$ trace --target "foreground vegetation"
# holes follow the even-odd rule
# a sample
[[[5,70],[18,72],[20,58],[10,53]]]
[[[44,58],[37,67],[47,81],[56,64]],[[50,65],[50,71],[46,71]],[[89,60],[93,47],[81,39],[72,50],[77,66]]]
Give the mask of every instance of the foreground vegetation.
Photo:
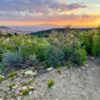
[[[66,64],[69,65],[71,64],[80,66],[84,64],[85,64],[88,55],[96,56],[94,57],[100,56],[100,28],[99,28],[88,31],[81,31],[67,30],[64,32],[57,32],[53,31],[52,33],[45,36],[31,35],[20,35],[4,36],[0,38],[0,69],[1,71],[6,68],[11,68],[9,69],[24,67],[29,67],[36,66],[41,64],[45,67],[60,67],[66,65]]]

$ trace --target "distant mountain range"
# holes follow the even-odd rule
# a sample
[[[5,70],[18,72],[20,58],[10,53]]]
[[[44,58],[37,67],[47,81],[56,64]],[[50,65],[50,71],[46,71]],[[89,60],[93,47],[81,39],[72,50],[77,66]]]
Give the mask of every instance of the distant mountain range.
[[[48,34],[52,32],[52,31],[61,32],[65,32],[66,30],[66,28],[51,28],[53,29],[49,29],[36,32],[31,32],[31,34]],[[88,31],[94,28],[70,28],[70,30],[81,31]]]
[[[1,33],[4,34],[8,34],[6,33],[15,34],[13,33],[22,34],[30,34],[28,33],[33,34],[45,34],[46,33],[47,34],[52,32],[53,31],[63,32],[67,29],[63,28],[61,28],[57,27],[59,28],[54,28],[54,26],[51,27],[50,25],[48,26],[45,25],[45,26],[40,25],[40,26],[37,27],[41,27],[36,31],[35,27],[36,29],[37,26],[23,26],[19,27],[21,26],[17,27],[19,26],[15,27],[12,27],[0,26],[0,35]],[[91,29],[94,29],[92,28],[71,28],[71,30],[76,30],[87,31]],[[24,30],[25,29],[27,30]]]
[[[6,36],[7,33],[14,34],[14,33],[21,34],[21,33],[25,34],[26,32],[18,30],[8,27],[4,26],[0,26],[0,34],[5,34]]]

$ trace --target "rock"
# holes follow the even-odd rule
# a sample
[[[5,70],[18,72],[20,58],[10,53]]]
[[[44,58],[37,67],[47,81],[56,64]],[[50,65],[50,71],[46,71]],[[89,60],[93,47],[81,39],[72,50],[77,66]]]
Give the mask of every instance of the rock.
[[[22,90],[24,90],[28,89],[25,85],[24,87],[23,85]]]
[[[16,85],[11,88],[16,89],[18,88],[18,85]]]
[[[21,94],[21,92],[17,90],[16,92],[15,90],[15,96],[20,96]]]
[[[58,100],[60,99],[55,99]]]
[[[53,67],[49,67],[48,69],[47,67],[47,71],[53,71],[54,68]]]
[[[96,59],[94,58],[96,57],[91,57],[92,60]]]
[[[85,70],[85,67],[81,67],[82,70]]]
[[[17,91],[21,91],[22,89],[23,88],[18,88]]]
[[[88,67],[89,65],[90,64],[86,64],[84,65]]]
[[[29,96],[32,96],[33,92],[31,90],[29,93]]]
[[[19,96],[18,98],[17,96],[17,100],[22,100],[21,96]]]
[[[26,76],[33,76],[33,71],[31,70],[27,71],[24,73]]]
[[[31,86],[30,88],[29,86],[29,90],[33,91],[34,89],[35,91],[35,88]]]
[[[26,76],[36,76],[37,75],[37,71],[34,72],[31,70],[27,71],[24,73]]]

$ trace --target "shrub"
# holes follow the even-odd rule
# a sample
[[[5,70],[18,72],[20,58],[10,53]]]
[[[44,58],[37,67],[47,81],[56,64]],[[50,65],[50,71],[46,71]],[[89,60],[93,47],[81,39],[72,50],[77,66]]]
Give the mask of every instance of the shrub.
[[[45,38],[44,40],[38,41],[35,48],[35,53],[37,56],[37,57],[39,60],[41,62],[45,60],[45,55],[44,57],[45,53],[47,47],[48,49],[49,44],[47,40],[46,42]]]
[[[87,54],[85,50],[81,48],[80,49],[76,49],[73,53],[71,58],[70,59],[71,61],[78,65],[83,65],[85,62],[87,57],[86,54]]]
[[[4,80],[5,77],[1,75],[0,76],[0,82]]]
[[[31,61],[32,65],[36,65],[38,62],[37,56],[34,54],[29,56],[29,60]]]
[[[57,68],[57,73],[61,74],[62,73],[62,69],[61,68]]]
[[[95,33],[93,40],[93,41],[92,54],[95,56],[100,56],[100,36],[96,34]]]
[[[99,28],[97,29],[95,29],[88,32],[85,32],[80,34],[80,40],[84,43],[82,45],[84,46],[86,50],[89,55],[98,56],[100,56],[100,33]]]
[[[0,63],[2,59],[2,53],[3,53],[0,49]]]
[[[87,55],[86,54],[87,54],[85,49],[81,46],[81,42],[79,41],[80,40],[75,37],[74,39],[70,40],[71,42],[68,42],[68,44],[65,44],[64,51],[65,52],[65,58],[67,62],[72,62],[70,64],[72,63],[72,64],[83,65],[85,62],[86,61],[86,57]],[[69,40],[68,40],[69,41]]]
[[[28,90],[30,89],[25,89],[21,91],[23,96],[24,96],[28,95],[30,91]]]
[[[34,45],[32,46],[21,46],[20,49],[20,55],[25,58],[27,58],[31,55],[34,54]]]
[[[4,65],[0,63],[0,73],[2,73],[4,66]]]
[[[48,88],[50,88],[55,84],[54,80],[48,80]]]
[[[15,52],[4,52],[3,57],[2,55],[2,60],[3,64],[6,64],[10,66],[18,65],[22,62],[22,58],[18,52],[13,53]]]
[[[63,64],[64,58],[64,53],[62,49],[58,47],[52,46],[51,46],[47,48],[45,52],[45,60],[47,67],[53,66],[54,67],[61,66]]]
[[[12,72],[8,74],[8,78],[12,78],[12,79],[17,76],[17,74],[14,70],[14,72]]]
[[[91,34],[91,33],[86,32],[82,32],[80,35],[80,41],[82,41],[82,46],[84,46],[86,51],[87,51],[88,54],[92,54],[91,47],[92,49],[92,38],[93,38]]]

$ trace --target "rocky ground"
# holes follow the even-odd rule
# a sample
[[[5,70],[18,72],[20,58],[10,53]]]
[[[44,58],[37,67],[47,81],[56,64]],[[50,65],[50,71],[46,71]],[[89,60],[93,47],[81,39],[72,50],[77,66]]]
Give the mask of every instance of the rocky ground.
[[[4,78],[0,83],[0,100],[100,100],[100,59],[98,59],[90,58],[85,65],[79,68],[74,68],[68,69],[65,67],[61,69],[55,69],[51,68],[47,69],[47,72],[43,74],[39,74],[32,68],[28,69],[24,69],[11,73],[7,76],[9,77],[2,77]],[[48,80],[52,80],[53,82],[53,84],[51,84],[51,87],[48,87]]]

